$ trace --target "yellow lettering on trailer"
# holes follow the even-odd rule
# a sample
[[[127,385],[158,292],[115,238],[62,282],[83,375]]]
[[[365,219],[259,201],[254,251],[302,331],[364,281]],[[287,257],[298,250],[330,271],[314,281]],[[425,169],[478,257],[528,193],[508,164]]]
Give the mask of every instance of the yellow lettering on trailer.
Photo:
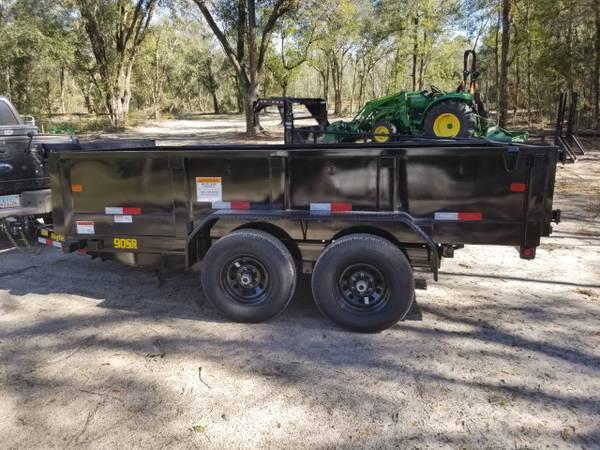
[[[113,240],[113,245],[115,249],[119,249],[128,250],[138,249],[138,246],[137,239],[115,238]]]
[[[63,242],[65,239],[63,235],[60,235],[55,233],[51,233],[50,238],[51,240]]]

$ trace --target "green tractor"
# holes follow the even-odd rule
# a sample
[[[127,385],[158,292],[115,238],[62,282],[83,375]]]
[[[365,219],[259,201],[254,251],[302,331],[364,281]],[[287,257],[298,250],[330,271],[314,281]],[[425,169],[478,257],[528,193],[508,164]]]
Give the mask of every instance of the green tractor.
[[[472,49],[464,52],[463,80],[455,92],[446,92],[431,85],[431,91],[409,92],[404,91],[367,102],[351,122],[338,121],[329,125],[324,138],[325,142],[350,142],[369,136],[376,142],[381,143],[393,141],[395,135],[413,135],[434,138],[462,138],[481,137],[494,140],[521,142],[527,140],[527,132],[509,132],[493,124],[489,118],[480,94],[477,89],[477,78],[479,74],[476,67],[476,54]]]

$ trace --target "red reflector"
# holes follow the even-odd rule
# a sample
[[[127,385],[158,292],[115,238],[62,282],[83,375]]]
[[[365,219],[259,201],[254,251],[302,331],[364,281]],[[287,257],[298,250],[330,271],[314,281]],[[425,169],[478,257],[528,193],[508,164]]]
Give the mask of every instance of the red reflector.
[[[231,209],[250,209],[250,202],[244,201],[231,201]]]
[[[532,248],[527,248],[523,249],[523,256],[526,258],[531,258],[534,254],[534,249]]]
[[[482,214],[479,212],[459,212],[458,215],[458,220],[461,221],[481,221],[482,219]]]
[[[123,214],[126,215],[140,215],[141,213],[141,208],[124,207],[123,210]]]
[[[524,183],[511,183],[510,188],[511,192],[525,192],[526,188],[526,184]]]
[[[352,204],[348,203],[331,203],[331,212],[345,212],[352,211]]]

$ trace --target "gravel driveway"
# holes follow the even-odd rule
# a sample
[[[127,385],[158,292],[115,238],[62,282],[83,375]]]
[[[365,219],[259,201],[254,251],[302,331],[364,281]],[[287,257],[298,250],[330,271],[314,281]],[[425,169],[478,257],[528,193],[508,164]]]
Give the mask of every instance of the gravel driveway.
[[[159,288],[153,273],[78,255],[64,255],[49,249],[38,255],[5,247],[0,252],[0,434],[3,448],[93,447],[98,448],[372,448],[600,448],[600,151],[594,151],[575,164],[559,168],[556,207],[563,208],[563,220],[551,238],[545,239],[534,261],[522,261],[514,248],[468,247],[443,263],[440,281],[417,293],[424,318],[420,321],[407,321],[379,334],[364,335],[342,331],[320,316],[313,303],[305,279],[288,311],[269,323],[250,325],[229,323],[209,303],[197,306],[194,299],[200,296],[198,274],[170,276]]]

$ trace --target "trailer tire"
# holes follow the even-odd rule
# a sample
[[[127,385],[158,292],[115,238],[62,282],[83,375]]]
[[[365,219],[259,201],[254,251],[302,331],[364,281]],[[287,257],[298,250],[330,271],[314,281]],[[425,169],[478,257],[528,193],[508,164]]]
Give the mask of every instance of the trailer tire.
[[[320,256],[314,268],[312,279],[312,290],[315,301],[321,313],[339,325],[352,331],[367,332],[376,332],[386,329],[401,320],[409,311],[414,299],[414,280],[410,264],[403,252],[396,245],[381,237],[369,234],[353,234],[341,238],[328,246]]]
[[[265,321],[281,313],[288,305],[294,293],[296,284],[296,267],[290,252],[277,238],[263,231],[251,229],[242,229],[233,232],[216,241],[210,248],[204,258],[201,277],[204,294],[225,316],[234,321],[251,323]]]
[[[448,100],[433,105],[426,115],[424,121],[424,132],[426,136],[436,138],[469,138],[474,136],[476,124],[475,114],[470,106],[464,102]]]

